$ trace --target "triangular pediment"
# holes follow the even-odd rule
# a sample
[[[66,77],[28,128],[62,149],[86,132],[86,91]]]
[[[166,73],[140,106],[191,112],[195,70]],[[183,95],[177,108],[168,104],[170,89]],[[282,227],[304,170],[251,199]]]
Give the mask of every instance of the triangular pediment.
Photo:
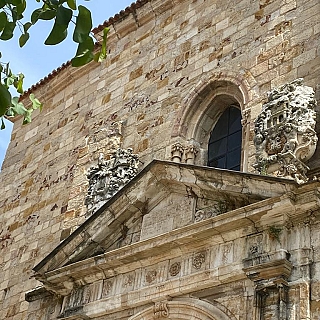
[[[117,248],[156,236],[200,221],[209,218],[274,197],[278,197],[296,188],[296,184],[292,181],[238,172],[155,160],[142,170],[137,176],[96,212],[34,268],[36,272],[41,273],[51,271],[69,264],[89,258]]]

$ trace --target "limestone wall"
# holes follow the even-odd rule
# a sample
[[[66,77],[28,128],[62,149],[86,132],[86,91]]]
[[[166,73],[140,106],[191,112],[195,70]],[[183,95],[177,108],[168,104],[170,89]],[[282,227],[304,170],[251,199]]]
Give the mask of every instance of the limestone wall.
[[[192,144],[192,130],[201,117],[198,113],[206,96],[212,96],[220,86],[238,100],[243,113],[244,134],[243,169],[250,172],[254,161],[253,132],[253,119],[257,116],[266,97],[266,92],[273,87],[300,77],[305,78],[305,84],[314,88],[319,102],[319,40],[320,28],[319,19],[320,5],[318,0],[232,0],[228,1],[206,0],[151,0],[112,26],[109,41],[109,55],[106,61],[100,64],[91,64],[80,69],[64,68],[50,80],[36,89],[35,93],[44,103],[44,109],[28,126],[21,126],[21,119],[15,122],[11,140],[0,176],[1,194],[0,207],[0,319],[32,319],[32,308],[41,309],[40,301],[30,304],[24,300],[25,292],[41,284],[32,278],[31,268],[35,265],[85,220],[84,200],[87,187],[85,172],[102,151],[107,156],[118,147],[131,148],[139,155],[144,165],[148,164],[153,158],[171,160],[171,145],[179,141],[185,146]],[[205,164],[205,152],[198,152],[196,164]],[[318,152],[309,162],[312,168],[317,169],[319,156]],[[49,313],[46,317],[42,315],[39,319],[50,319]],[[199,146],[202,151],[206,148],[205,143]]]

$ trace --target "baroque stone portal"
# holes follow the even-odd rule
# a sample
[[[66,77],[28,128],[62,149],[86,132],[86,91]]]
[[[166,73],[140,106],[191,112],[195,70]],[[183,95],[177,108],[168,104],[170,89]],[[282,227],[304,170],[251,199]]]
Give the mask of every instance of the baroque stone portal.
[[[110,158],[110,160],[105,160],[103,153],[100,153],[98,164],[93,166],[88,170],[87,177],[89,180],[88,192],[85,201],[87,208],[87,214],[90,215],[99,208],[134,177],[138,172],[138,168],[139,160],[138,155],[131,153],[134,151],[130,148],[126,150],[119,148]]]
[[[268,92],[268,102],[263,105],[262,111],[255,121],[255,135],[254,142],[256,149],[256,162],[254,166],[259,173],[295,179],[299,183],[303,183],[308,181],[306,174],[309,168],[305,163],[314,154],[318,138],[315,131],[316,117],[315,107],[316,107],[313,88],[303,85],[303,79],[297,79],[278,88],[274,88],[271,92]]]

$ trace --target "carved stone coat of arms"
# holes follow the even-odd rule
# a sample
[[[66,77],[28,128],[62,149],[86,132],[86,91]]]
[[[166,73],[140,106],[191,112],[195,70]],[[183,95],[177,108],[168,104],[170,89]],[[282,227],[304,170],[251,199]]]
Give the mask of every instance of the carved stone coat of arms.
[[[313,88],[303,85],[303,79],[297,79],[293,81],[273,90],[268,93],[268,101],[263,105],[262,110],[255,122],[255,136],[254,141],[256,149],[256,162],[253,167],[261,174],[264,174],[295,179],[299,184],[308,181],[306,174],[309,169],[305,162],[311,158],[315,151],[318,138],[315,131],[316,120],[315,101]]]

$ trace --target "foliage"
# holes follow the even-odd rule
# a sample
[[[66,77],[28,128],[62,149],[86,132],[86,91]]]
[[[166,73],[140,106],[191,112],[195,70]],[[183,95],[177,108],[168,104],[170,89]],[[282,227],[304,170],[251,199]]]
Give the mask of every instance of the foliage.
[[[282,232],[282,228],[277,226],[269,226],[268,229],[268,233],[270,238],[274,240],[277,240],[280,244],[280,235]]]
[[[24,14],[27,7],[27,0],[0,0],[0,40],[5,41],[10,40],[14,35],[16,28],[20,31],[19,44],[22,48],[27,42],[30,36],[28,30],[40,20],[50,20],[54,21],[52,29],[44,43],[47,45],[55,45],[65,40],[67,36],[70,23],[74,25],[73,36],[73,41],[78,45],[76,53],[71,62],[72,66],[79,67],[84,65],[92,61],[100,62],[106,58],[106,40],[109,29],[105,28],[103,32],[103,39],[99,51],[95,52],[94,38],[91,33],[92,25],[91,11],[82,5],[77,6],[76,0],[36,0],[40,7],[31,14],[30,21],[24,22]],[[32,107],[28,109],[19,101],[19,97],[12,97],[11,91],[16,91],[18,95],[23,93],[23,74],[14,74],[11,69],[8,63],[1,61],[2,56],[0,51],[0,109],[1,129],[4,129],[5,125],[3,120],[3,116],[10,117],[18,115],[23,115],[23,123],[29,123],[31,119],[32,110],[43,108],[39,100],[35,98],[32,93],[29,97],[32,103]]]

